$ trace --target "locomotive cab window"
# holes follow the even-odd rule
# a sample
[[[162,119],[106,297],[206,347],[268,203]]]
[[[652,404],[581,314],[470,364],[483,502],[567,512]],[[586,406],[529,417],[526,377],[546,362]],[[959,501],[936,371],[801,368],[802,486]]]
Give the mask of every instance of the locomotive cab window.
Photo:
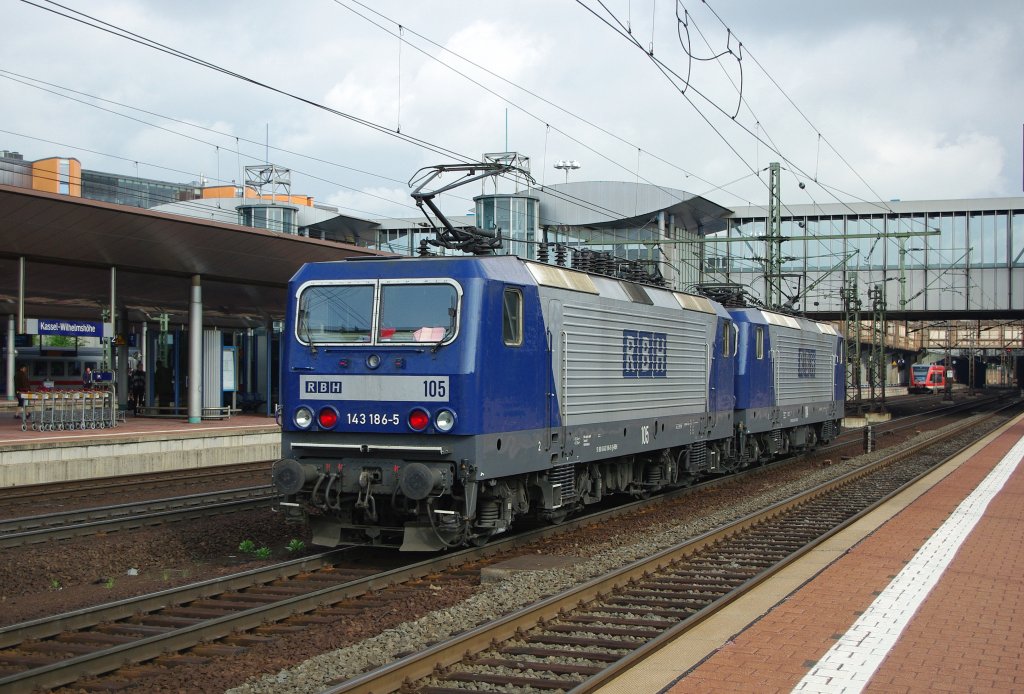
[[[382,343],[411,342],[424,342],[439,343],[451,340],[456,335],[459,296],[455,286],[446,282],[382,283],[377,340]]]
[[[755,339],[756,359],[760,360],[764,358],[764,327],[758,326],[755,332]]]
[[[392,280],[391,281],[311,284],[300,290],[294,333],[299,342],[307,345],[359,343],[370,344],[421,343],[442,343],[451,341],[457,333],[460,293],[456,284],[443,280],[420,280],[416,281]]]
[[[373,284],[333,284],[308,286],[300,295],[296,327],[297,338],[306,344],[325,343],[357,343],[370,341],[373,312],[374,288]]]
[[[722,324],[722,332],[721,336],[722,346],[722,355],[727,357],[736,355],[738,347],[738,331],[734,329],[732,321],[724,321]]]
[[[521,346],[523,337],[522,316],[523,300],[522,293],[519,289],[505,288],[503,298],[503,310],[502,331],[504,344],[510,346]]]

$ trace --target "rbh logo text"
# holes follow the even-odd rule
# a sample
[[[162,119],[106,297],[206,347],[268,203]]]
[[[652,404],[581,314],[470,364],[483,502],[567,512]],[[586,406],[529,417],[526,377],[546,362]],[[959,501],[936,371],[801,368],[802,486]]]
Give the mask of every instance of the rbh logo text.
[[[622,341],[622,372],[624,378],[667,378],[667,354],[668,342],[666,334],[643,331],[623,330]]]

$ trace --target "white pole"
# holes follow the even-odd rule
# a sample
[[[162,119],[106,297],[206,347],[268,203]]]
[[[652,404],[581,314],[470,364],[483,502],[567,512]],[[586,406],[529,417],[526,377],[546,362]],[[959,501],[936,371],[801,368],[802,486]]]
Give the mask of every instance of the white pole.
[[[15,318],[14,314],[10,314],[8,318],[8,324],[6,340],[7,355],[6,362],[6,400],[15,400],[15,386],[14,382],[15,372],[15,341],[14,337],[15,333]]]
[[[189,345],[188,368],[188,423],[200,423],[202,419],[202,352],[203,346],[202,323],[202,296],[200,275],[192,275],[191,290],[189,309]]]

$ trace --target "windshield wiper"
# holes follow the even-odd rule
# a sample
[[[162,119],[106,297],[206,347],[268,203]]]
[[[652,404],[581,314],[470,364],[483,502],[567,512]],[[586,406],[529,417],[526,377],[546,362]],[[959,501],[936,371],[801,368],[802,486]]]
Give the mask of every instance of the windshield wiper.
[[[448,310],[449,317],[451,319],[448,326],[446,326],[443,334],[440,340],[435,344],[431,350],[431,354],[435,354],[449,337],[454,334],[454,330],[456,323],[456,309],[453,304]]]
[[[307,343],[308,344],[311,355],[316,356],[317,354],[317,349],[309,330],[308,321],[308,312],[300,308],[298,318],[298,326],[300,334]]]

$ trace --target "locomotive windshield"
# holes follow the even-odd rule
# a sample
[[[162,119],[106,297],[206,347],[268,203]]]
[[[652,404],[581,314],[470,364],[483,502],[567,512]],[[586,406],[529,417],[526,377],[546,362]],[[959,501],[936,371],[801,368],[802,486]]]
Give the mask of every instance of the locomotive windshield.
[[[306,288],[301,294],[299,307],[297,331],[302,340],[310,344],[321,343],[339,343],[370,342],[373,311],[374,285],[317,285]]]
[[[454,286],[447,283],[415,284],[382,284],[381,289],[381,300],[378,339],[384,342],[441,342],[455,334],[458,296]]]
[[[457,330],[458,307],[460,295],[457,286],[449,281],[434,281],[410,282],[399,281],[376,284],[316,284],[305,287],[300,293],[295,335],[305,344],[381,343],[443,343],[454,337]],[[375,303],[380,303],[375,312]]]

